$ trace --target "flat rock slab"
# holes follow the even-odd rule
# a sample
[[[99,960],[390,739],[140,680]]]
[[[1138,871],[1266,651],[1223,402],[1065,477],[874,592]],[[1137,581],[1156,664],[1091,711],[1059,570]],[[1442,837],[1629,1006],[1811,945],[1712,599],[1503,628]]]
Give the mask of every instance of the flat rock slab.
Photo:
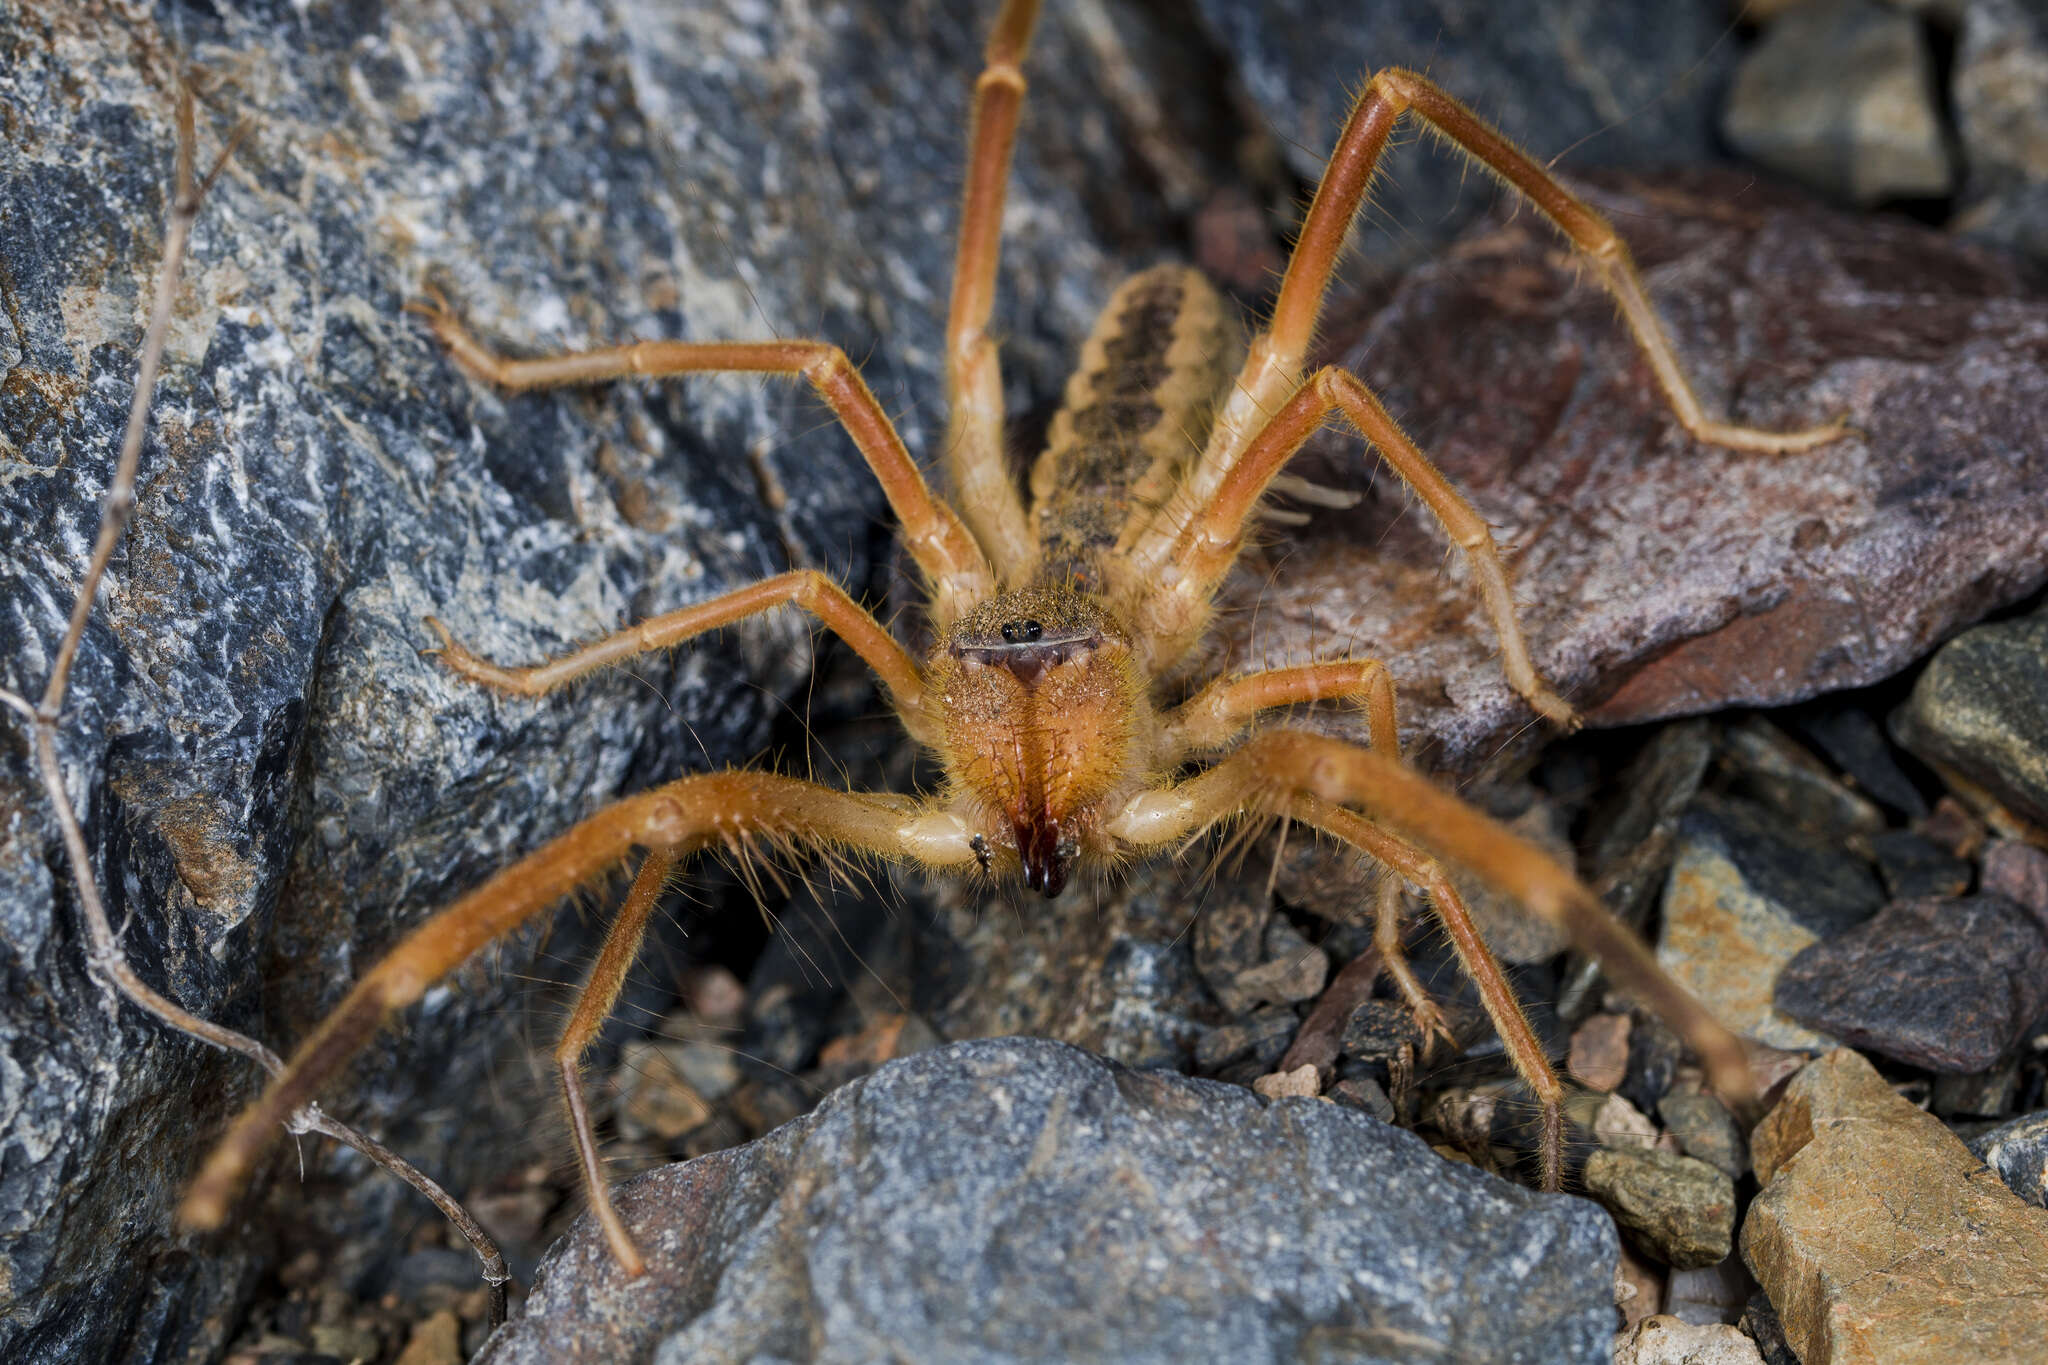
[[[1940,1121],[1897,1096],[1862,1056],[1841,1048],[1803,1069],[1752,1137],[1756,1169],[1764,1183],[1742,1227],[1742,1253],[1782,1319],[1785,1335],[1804,1365],[1883,1361],[1888,1365],[2037,1362],[2048,1335],[2048,1210],[2031,1207],[2000,1182]]]
[[[1975,1074],[1996,1065],[2048,1007],[2048,920],[1996,895],[1956,898],[1934,897],[1895,902],[1857,929],[1802,949],[1778,977],[1773,998],[1778,1011],[1849,1043],[1913,1065],[1951,1074]]]
[[[1845,414],[1862,435],[1795,458],[1756,457],[1693,442],[1670,415],[1610,304],[1532,214],[1467,238],[1445,258],[1409,272],[1391,293],[1338,304],[1325,330],[1327,359],[1355,368],[1495,529],[1516,575],[1516,596],[1538,668],[1597,725],[1621,725],[1737,704],[1774,705],[1882,679],[1982,613],[2026,594],[2048,573],[2048,303],[2007,259],[1898,221],[1855,221],[1743,174],[1703,172],[1589,190],[1593,203],[1621,225],[1704,406],[1755,426],[1793,427]],[[1389,660],[1401,687],[1409,743],[1433,741],[1441,764],[1469,765],[1532,724],[1530,711],[1502,680],[1493,635],[1442,533],[1348,432],[1316,444],[1297,472],[1344,488],[1372,487],[1366,505],[1289,533],[1270,573],[1245,575],[1234,588],[1217,650],[1240,665],[1293,663],[1342,645]]]
[[[598,1361],[868,1361],[931,1362],[1295,1360],[1606,1362],[1617,1239],[1605,1215],[1581,1199],[1536,1194],[1434,1156],[1419,1139],[1351,1110],[1313,1100],[1263,1101],[1234,1086],[1128,1069],[1058,1043],[1005,1038],[959,1044],[894,1063],[836,1092],[817,1110],[752,1145],[651,1173],[618,1191],[619,1208],[650,1262],[645,1278],[626,1281],[587,1218],[545,1260],[523,1316],[491,1339],[479,1365]]]

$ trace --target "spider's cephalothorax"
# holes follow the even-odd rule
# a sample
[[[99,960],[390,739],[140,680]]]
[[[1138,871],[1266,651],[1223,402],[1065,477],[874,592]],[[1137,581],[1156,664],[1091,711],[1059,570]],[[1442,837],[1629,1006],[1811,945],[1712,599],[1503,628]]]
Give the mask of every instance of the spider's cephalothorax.
[[[1506,678],[1541,716],[1569,726],[1573,711],[1535,673],[1489,528],[1353,375],[1333,367],[1306,373],[1307,351],[1344,237],[1396,121],[1411,113],[1526,198],[1568,237],[1618,304],[1680,424],[1696,438],[1750,451],[1797,452],[1839,437],[1841,424],[1775,434],[1706,418],[1613,228],[1514,145],[1422,76],[1390,68],[1365,83],[1302,225],[1268,327],[1243,345],[1215,293],[1185,268],[1149,270],[1120,288],[1088,342],[1024,499],[1006,459],[1001,375],[990,329],[1008,167],[1025,85],[1021,69],[1039,0],[1004,0],[978,81],[945,351],[949,502],[937,496],[844,351],[824,341],[652,342],[521,361],[497,356],[438,305],[417,308],[466,370],[510,389],[720,370],[802,376],[832,409],[881,483],[925,584],[935,647],[922,663],[829,578],[799,569],[653,619],[548,664],[512,669],[476,658],[436,622],[442,662],[464,678],[514,695],[539,696],[593,670],[783,605],[801,606],[846,641],[875,672],[907,731],[939,754],[950,780],[933,799],[848,792],[761,772],[694,775],[616,802],[511,865],[419,926],[363,977],[213,1151],[182,1206],[188,1225],[218,1226],[259,1152],[391,1015],[468,957],[641,850],[640,869],[555,1053],[591,1205],[621,1266],[638,1274],[641,1255],[608,1196],[576,1066],[615,1001],[659,894],[683,859],[710,846],[809,845],[949,870],[1011,875],[1053,896],[1081,863],[1127,861],[1169,850],[1234,816],[1283,817],[1349,844],[1387,867],[1375,941],[1384,968],[1428,1031],[1442,1020],[1401,956],[1399,884],[1420,885],[1542,1111],[1543,1184],[1560,1182],[1563,1089],[1439,859],[1462,868],[1554,922],[1622,988],[1655,1007],[1699,1054],[1716,1089],[1739,1107],[1754,1093],[1741,1045],[1677,987],[1568,869],[1402,764],[1389,669],[1377,660],[1341,658],[1213,680],[1189,695],[1177,672],[1210,624],[1213,596],[1237,559],[1248,523],[1296,451],[1334,412],[1357,430],[1445,527],[1498,639]],[[1370,747],[1277,727],[1247,735],[1259,713],[1327,697],[1364,707]]]

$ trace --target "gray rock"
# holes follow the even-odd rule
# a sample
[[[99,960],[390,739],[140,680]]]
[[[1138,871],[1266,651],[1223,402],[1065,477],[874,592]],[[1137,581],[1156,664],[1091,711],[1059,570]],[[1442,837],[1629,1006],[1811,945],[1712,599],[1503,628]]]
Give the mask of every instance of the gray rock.
[[[287,1048],[404,929],[506,861],[626,789],[757,754],[809,666],[809,627],[784,613],[537,703],[496,700],[419,656],[430,611],[488,654],[525,660],[796,562],[819,563],[872,598],[889,531],[872,478],[797,385],[727,381],[505,398],[464,378],[400,309],[436,281],[486,338],[523,353],[633,338],[824,334],[850,350],[918,450],[937,438],[937,357],[966,104],[982,39],[977,18],[953,7],[846,6],[810,23],[754,5],[651,6],[632,0],[553,0],[533,5],[142,7],[115,19],[62,5],[9,10],[1,78],[0,203],[34,208],[2,216],[0,684],[38,692],[81,569],[125,413],[170,169],[174,71],[204,67],[203,157],[241,114],[253,130],[200,220],[131,529],[79,658],[62,751],[114,916],[143,975],[188,1007]],[[199,1241],[170,1232],[170,1205],[210,1138],[257,1082],[251,1070],[109,1002],[85,973],[55,833],[10,713],[0,777],[0,1356],[12,1361],[185,1358],[218,1350],[264,1268],[316,1241],[345,1274],[398,1253],[423,1209],[383,1175],[308,1143],[309,1194],[288,1143],[258,1185],[287,1174],[293,1214]],[[465,972],[386,1040],[334,1105],[460,1189],[532,1157],[522,1124],[495,1115],[509,1010],[534,949],[531,935],[503,953],[504,972]],[[1080,335],[1120,270],[1087,199],[1141,225],[1152,200],[1115,145],[1046,117],[1021,147],[999,312],[1019,404],[1055,393]],[[1083,123],[1103,116],[1098,83],[1061,24],[1033,64],[1040,97]]]
[[[1937,896],[1959,896],[1969,891],[1975,870],[1967,860],[1954,856],[1921,834],[1906,830],[1894,830],[1878,834],[1869,841],[1878,870],[1889,895],[1895,900]]]
[[[1380,0],[1368,8],[1333,6],[1313,0],[1200,0],[1199,14],[1218,43],[1232,56],[1243,84],[1297,177],[1314,180],[1349,109],[1349,97],[1374,70],[1393,65],[1423,71],[1547,164],[1558,157],[1564,169],[1662,165],[1711,159],[1715,153],[1714,113],[1735,57],[1717,18],[1699,7],[1642,2],[1617,6],[1578,0],[1538,0],[1519,9],[1515,23],[1502,23],[1490,7],[1457,0]],[[1381,191],[1379,212],[1392,229],[1359,232],[1357,247],[1372,262],[1410,261],[1456,235],[1490,200],[1494,185],[1457,154],[1424,140],[1391,156],[1389,187]]]
[[[1907,703],[1892,715],[1893,732],[1904,746],[1918,756],[1981,787],[2024,819],[2048,824],[2048,612],[1967,631],[1943,647],[1923,671]]]
[[[814,1113],[751,1146],[645,1176],[618,1192],[619,1208],[650,1260],[645,1279],[625,1280],[586,1219],[550,1253],[522,1317],[499,1332],[478,1359],[484,1365],[645,1358],[660,1362],[901,1360],[907,1362],[1318,1360],[1604,1362],[1616,1245],[1609,1221],[1584,1201],[1532,1193],[1436,1157],[1414,1136],[1321,1100],[1261,1101],[1237,1087],[1128,1070],[1054,1043],[1007,1039],[954,1046],[891,1065],[837,1092]]]
[[[1734,1186],[1730,1176],[1694,1158],[1643,1147],[1602,1147],[1587,1156],[1583,1178],[1586,1194],[1604,1204],[1642,1249],[1676,1269],[1710,1266],[1726,1259],[1732,1249],[1735,1214]]]
[[[2015,1119],[1978,1136],[1969,1143],[1970,1151],[1994,1170],[2014,1193],[2034,1204],[2048,1207],[2048,1110]]]
[[[1910,819],[1923,819],[1930,813],[1925,798],[1899,765],[1895,752],[1879,721],[1862,706],[1818,704],[1793,718],[1798,729],[1869,796]]]
[[[1896,901],[1864,925],[1803,950],[1778,976],[1774,999],[1779,1011],[1865,1050],[1936,1071],[1969,1074],[1985,1071],[1999,1061],[2048,1007],[2048,922],[1997,895]]]
[[[2028,182],[2048,182],[2048,11],[2030,0],[1970,0],[1963,12],[1951,84],[1958,130],[1968,161],[1973,187]]]
[[[1720,126],[1732,144],[1758,162],[1835,197],[1869,206],[1891,199],[1940,197],[1948,192],[1953,175],[1936,102],[1932,61],[1920,27],[1912,18],[1870,0],[1808,0],[1775,16],[1737,71]]]
[[[1839,842],[1852,834],[1872,835],[1886,828],[1885,815],[1870,799],[1850,789],[1842,779],[1771,722],[1753,714],[1726,727],[1723,743],[1723,763],[1731,772],[1733,790],[1764,803],[1828,842]]]
[[[1727,1108],[1714,1096],[1702,1093],[1666,1094],[1658,1103],[1657,1112],[1662,1123],[1678,1140],[1684,1155],[1703,1161],[1734,1179],[1740,1179],[1749,1169],[1747,1136]]]

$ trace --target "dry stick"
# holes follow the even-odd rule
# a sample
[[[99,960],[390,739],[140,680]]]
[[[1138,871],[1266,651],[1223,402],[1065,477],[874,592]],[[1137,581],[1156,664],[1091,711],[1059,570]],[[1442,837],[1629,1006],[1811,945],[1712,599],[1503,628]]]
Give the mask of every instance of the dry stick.
[[[194,184],[194,108],[189,86],[178,97],[174,199],[122,449],[103,508],[99,533],[40,704],[0,689],[0,701],[26,716],[35,732],[38,766],[72,867],[87,931],[89,966],[128,999],[172,1028],[253,1060],[273,1077],[284,1071],[282,1060],[262,1042],[197,1016],[157,993],[134,972],[122,951],[99,894],[82,831],[66,789],[55,745],[70,673],[104,573],[133,509],[135,480],[171,312],[190,235],[201,203],[249,128],[238,124],[204,179]],[[285,1127],[294,1134],[321,1133],[346,1143],[426,1196],[472,1245],[490,1289],[489,1322],[493,1329],[505,1320],[508,1271],[499,1248],[455,1198],[421,1171],[376,1141],[309,1104],[292,1115]],[[109,1000],[109,1015],[118,1016],[118,1004]]]

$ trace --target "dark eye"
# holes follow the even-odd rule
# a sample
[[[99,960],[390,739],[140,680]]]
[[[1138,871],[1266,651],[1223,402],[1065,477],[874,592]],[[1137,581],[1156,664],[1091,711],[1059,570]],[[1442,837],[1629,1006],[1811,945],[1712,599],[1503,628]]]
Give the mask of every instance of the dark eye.
[[[1004,641],[1011,644],[1030,643],[1039,640],[1043,634],[1043,627],[1038,621],[1030,619],[1005,622],[1000,628],[1000,633]]]

